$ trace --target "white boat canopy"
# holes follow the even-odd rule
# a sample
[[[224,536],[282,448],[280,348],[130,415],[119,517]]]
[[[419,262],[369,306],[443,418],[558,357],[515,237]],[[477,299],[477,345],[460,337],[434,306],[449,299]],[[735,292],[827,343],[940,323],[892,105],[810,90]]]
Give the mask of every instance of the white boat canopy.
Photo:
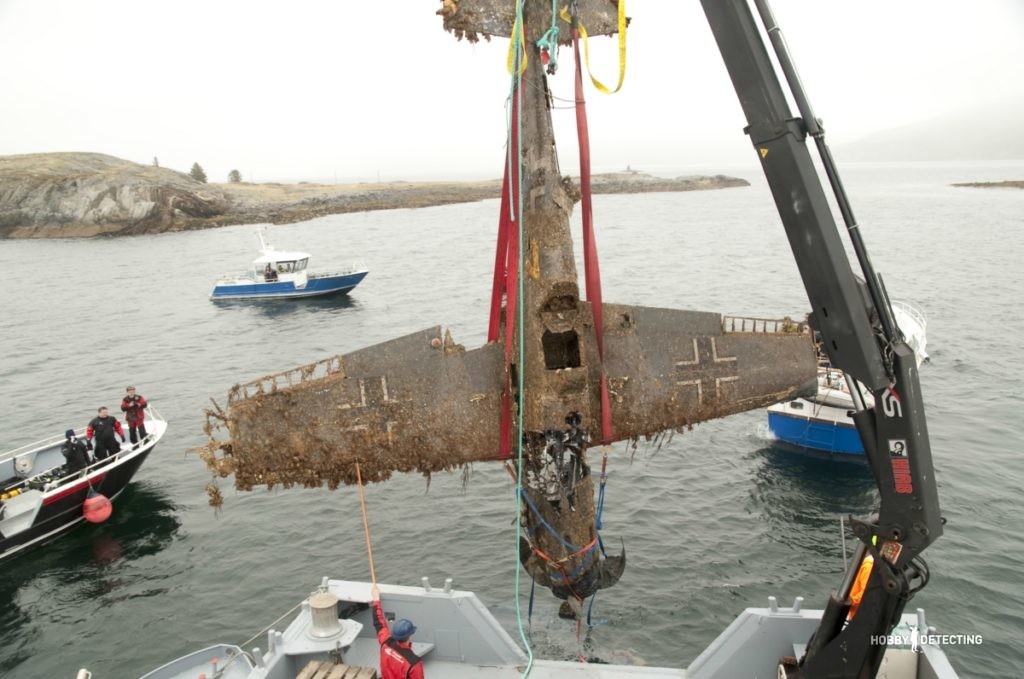
[[[270,249],[264,252],[258,257],[253,260],[254,265],[292,261],[307,260],[310,256],[308,253],[296,251],[278,251]]]
[[[260,256],[253,260],[253,270],[257,276],[265,274],[269,268],[279,274],[296,273],[304,271],[308,265],[309,254],[297,251],[277,251],[272,248],[266,248]]]

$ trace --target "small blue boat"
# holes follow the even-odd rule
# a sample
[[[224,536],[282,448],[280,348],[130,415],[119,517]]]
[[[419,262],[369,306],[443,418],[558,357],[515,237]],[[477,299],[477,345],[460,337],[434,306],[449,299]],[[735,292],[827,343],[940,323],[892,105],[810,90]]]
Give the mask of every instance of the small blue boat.
[[[367,269],[359,263],[345,269],[329,272],[308,272],[307,267],[310,254],[298,251],[278,251],[266,241],[264,234],[261,229],[258,233],[261,245],[261,255],[253,260],[250,271],[226,275],[217,280],[210,297],[215,300],[248,299],[281,299],[310,297],[338,293],[346,293],[356,287],[368,273]]]
[[[850,381],[840,370],[823,363],[818,372],[818,391],[813,397],[796,399],[768,407],[768,428],[771,436],[779,442],[805,450],[853,459],[864,457],[863,444],[851,417],[855,410]],[[926,319],[922,312],[907,303],[894,302],[892,306],[896,321],[913,351],[918,366],[929,358],[926,349]],[[867,408],[873,407],[873,396],[859,385],[862,401]]]
[[[819,386],[816,396],[808,399],[800,398],[770,406],[768,410],[768,426],[772,436],[779,441],[800,448],[843,456],[864,456],[864,450],[859,434],[850,416],[854,411],[852,398],[846,390],[845,381],[841,372],[832,368],[821,367],[818,374]]]

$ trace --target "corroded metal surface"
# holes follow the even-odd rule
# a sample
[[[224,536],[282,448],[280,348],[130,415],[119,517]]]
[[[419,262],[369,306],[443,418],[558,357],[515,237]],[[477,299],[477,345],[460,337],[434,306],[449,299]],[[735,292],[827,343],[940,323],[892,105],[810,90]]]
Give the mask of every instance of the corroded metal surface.
[[[360,462],[364,480],[385,481],[393,472],[418,471],[427,473],[450,469],[474,460],[496,458],[498,449],[497,426],[503,384],[502,353],[495,343],[467,353],[437,327],[238,386],[229,394],[226,414],[218,409],[208,413],[208,432],[215,438],[227,430],[227,440],[216,441],[203,454],[209,465],[223,476],[234,472],[236,488],[247,491],[256,486],[336,486],[356,483],[355,463]]]
[[[601,431],[601,372],[591,304],[580,299],[569,221],[573,200],[558,166],[543,68],[536,45],[530,43],[521,110],[523,268],[522,364],[505,362],[504,340],[467,352],[437,327],[234,388],[225,411],[215,407],[208,418],[209,445],[203,454],[210,467],[223,476],[234,473],[236,488],[355,484],[357,461],[367,481],[383,481],[396,471],[430,473],[499,457],[503,390],[521,374],[524,466],[521,558],[531,577],[561,597],[576,601],[619,579],[626,557],[605,557],[596,547],[594,488],[584,433]],[[763,406],[814,390],[816,366],[811,338],[790,322],[783,332],[723,332],[723,318],[711,313],[603,304],[604,365],[610,389],[613,440],[626,440],[689,427],[697,422]],[[515,327],[501,330],[519,336]]]
[[[794,332],[723,332],[721,317],[715,313],[605,304],[603,313],[605,332],[605,366],[610,384],[614,430],[629,434],[618,438],[634,438],[770,405],[796,396],[813,394],[816,389],[816,360],[811,337],[795,327]],[[599,379],[599,366],[590,365],[591,381]],[[592,408],[599,408],[599,402],[593,401]]]
[[[226,412],[216,408],[208,416],[212,445],[204,455],[213,469],[224,476],[234,472],[236,488],[247,491],[257,486],[336,486],[355,483],[355,463],[360,461],[364,479],[381,482],[397,471],[431,472],[450,469],[472,462],[499,458],[498,426],[504,381],[503,350],[498,342],[467,352],[438,327],[237,386],[228,396]],[[808,336],[788,333],[724,333],[718,314],[605,304],[606,366],[610,379],[615,440],[627,440],[766,405],[813,390],[815,362]],[[537,393],[543,423],[534,432],[563,428],[567,412],[600,411],[596,362],[573,369],[544,370],[547,393]],[[588,304],[581,303],[577,322],[586,356],[596,356]]]
[[[475,42],[481,34],[487,38],[492,36],[508,38],[511,34],[516,14],[514,0],[441,0],[437,14],[443,17],[444,28],[457,36]],[[616,0],[578,0],[578,15],[588,35],[610,35],[617,32],[617,22],[618,4]],[[524,13],[528,41],[537,41],[551,25],[551,3],[547,0],[527,0]],[[570,24],[558,17],[559,42],[566,45],[571,41]],[[560,2],[559,8],[566,7],[568,2]]]

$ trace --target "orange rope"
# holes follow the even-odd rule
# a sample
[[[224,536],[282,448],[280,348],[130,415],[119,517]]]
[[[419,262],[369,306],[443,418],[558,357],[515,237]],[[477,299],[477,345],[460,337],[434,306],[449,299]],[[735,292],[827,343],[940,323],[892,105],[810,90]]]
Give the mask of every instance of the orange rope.
[[[366,542],[371,580],[373,585],[377,584],[375,573],[373,554],[366,509],[364,493],[359,464],[357,461],[355,465],[356,469],[358,486]]]
[[[563,580],[565,585],[576,599],[582,603],[583,599],[575,590],[563,564],[570,559],[584,554],[594,547],[597,542],[596,536],[589,544],[578,551],[559,560],[555,560],[545,553],[538,547],[528,540],[532,551],[544,560],[549,566],[556,568]]]

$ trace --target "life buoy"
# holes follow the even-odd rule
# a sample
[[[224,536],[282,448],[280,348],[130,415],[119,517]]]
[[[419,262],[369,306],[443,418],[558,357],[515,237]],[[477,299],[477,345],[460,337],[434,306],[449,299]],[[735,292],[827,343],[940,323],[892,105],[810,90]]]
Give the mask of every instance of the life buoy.
[[[108,498],[90,488],[89,494],[83,504],[83,513],[85,520],[91,523],[101,523],[105,521],[110,517],[113,508],[112,504]]]

